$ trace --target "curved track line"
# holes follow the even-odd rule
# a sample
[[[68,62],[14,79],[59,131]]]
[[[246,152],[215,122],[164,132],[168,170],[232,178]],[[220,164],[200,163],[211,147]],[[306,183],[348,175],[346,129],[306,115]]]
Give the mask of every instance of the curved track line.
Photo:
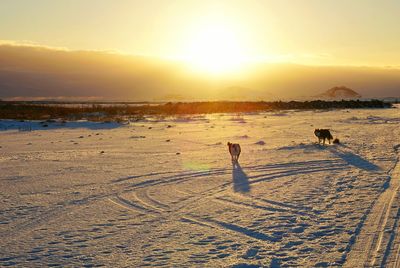
[[[132,187],[122,193],[133,193],[134,198],[139,203],[134,203],[118,195],[113,199],[109,200],[126,208],[142,212],[148,212],[160,218],[178,219],[183,222],[205,226],[212,228],[218,228],[224,231],[234,232],[235,234],[250,237],[254,239],[273,242],[277,241],[277,238],[244,227],[210,218],[192,215],[182,212],[186,207],[200,201],[216,197],[216,195],[227,191],[233,185],[233,181],[229,181],[210,188],[198,193],[186,193],[189,195],[180,207],[172,210],[166,210],[165,205],[150,197],[147,192],[148,187],[173,184],[191,180],[197,177],[223,175],[227,174],[226,169],[222,170],[191,173],[191,177],[187,174],[179,174],[175,176],[171,176],[142,182],[132,185]],[[262,166],[259,166],[255,173],[269,172],[265,174],[256,174],[249,177],[249,184],[253,184],[290,176],[338,169],[344,169],[343,164],[337,163],[323,169],[324,165],[314,166],[306,168],[302,165],[293,169],[289,170],[278,168],[266,169]],[[274,212],[293,210],[280,208],[269,209]],[[161,225],[163,221],[159,221]],[[267,207],[261,206],[265,209]]]
[[[382,266],[389,267],[396,267],[396,268],[400,267],[400,205],[399,207],[400,199],[400,193],[398,190],[395,202],[394,202],[397,206],[392,206],[392,211],[397,209],[397,211],[394,217],[394,222],[393,227],[391,230],[391,234],[389,242],[387,247],[385,253],[382,264]],[[400,181],[400,162],[399,164],[400,155],[396,166],[393,172],[393,177],[397,178],[398,181]]]
[[[392,267],[400,267],[400,241],[397,241],[398,246],[397,250],[395,254],[394,266]],[[399,237],[400,228],[399,227],[397,231],[398,237]],[[398,240],[400,240],[399,238]]]
[[[170,206],[159,201],[155,199],[155,198],[151,196],[148,189],[146,189],[143,196],[149,200],[151,202],[157,205],[158,206],[168,210],[170,210]]]
[[[276,240],[274,237],[233,224],[217,220],[216,219],[206,218],[189,214],[183,215],[179,215],[182,208],[180,208],[172,212],[164,210],[161,208],[156,208],[160,210],[153,210],[154,206],[147,203],[143,203],[143,200],[137,198],[137,201],[141,203],[143,206],[139,205],[117,195],[113,198],[109,198],[110,201],[127,209],[142,212],[147,212],[151,213],[155,216],[162,218],[178,219],[182,222],[186,223],[195,224],[205,227],[222,229],[220,230],[225,231],[230,231],[235,233],[239,235],[250,237],[254,239],[273,242]],[[163,221],[159,221],[160,225]]]
[[[49,222],[49,220],[58,218],[64,215],[69,211],[75,208],[81,209],[83,204],[85,205],[91,202],[95,202],[110,195],[108,194],[101,194],[103,195],[92,196],[88,196],[82,199],[68,201],[61,204],[55,205],[43,212],[42,212],[33,219],[26,220],[14,226],[8,228],[8,230],[0,233],[0,238],[10,238],[10,241],[6,242],[3,246],[7,245],[13,241],[28,233],[32,232],[33,229],[41,225]]]
[[[242,207],[257,209],[266,211],[277,212],[288,213],[295,214],[303,216],[308,216],[310,217],[315,216],[309,213],[292,209],[280,207],[278,206],[267,206],[259,204],[259,202],[256,202],[256,199],[249,199],[249,202],[232,200],[225,197],[215,197],[216,200],[222,203],[227,203]]]
[[[392,171],[390,185],[379,197],[374,204],[368,215],[360,232],[357,237],[354,245],[352,245],[351,250],[348,254],[344,267],[359,267],[382,266],[387,254],[391,259],[392,253],[397,254],[392,258],[395,258],[394,263],[398,262],[400,247],[396,253],[390,252],[391,242],[387,234],[400,231],[395,229],[398,215],[399,206],[398,202],[395,202],[400,188],[400,164],[398,158],[396,164]]]
[[[400,217],[400,209],[399,207],[396,217],[395,228],[392,230],[389,244],[386,250],[383,261],[382,266],[387,267],[396,267],[396,268],[400,267],[400,227],[399,223]],[[399,195],[397,201],[398,203],[399,201]]]
[[[114,197],[107,199],[111,202],[117,205],[121,206],[130,210],[134,210],[138,212],[145,213],[155,214],[159,215],[160,213],[160,212],[156,210],[152,210],[145,207],[139,205],[118,195],[115,195]]]
[[[308,170],[313,169],[327,167],[342,167],[347,165],[335,160],[313,160],[315,161],[296,162],[290,163],[265,165],[249,166],[245,169],[249,171],[260,172],[279,170],[283,170],[280,172],[274,172],[271,174],[278,174],[284,172],[300,172],[304,170]],[[222,175],[229,174],[232,170],[229,168],[217,168],[204,171],[186,172],[175,174],[170,176],[166,176],[156,179],[152,179],[132,184],[131,187],[135,188],[142,188],[148,186],[152,186],[161,184],[165,184],[188,181],[194,178],[215,175]],[[120,182],[124,182],[131,179],[137,179],[143,177],[150,177],[158,175],[170,174],[173,172],[161,172],[157,173],[151,173],[140,175],[136,175],[123,178],[116,179],[111,182],[117,183]],[[267,174],[261,174],[252,176],[254,179],[262,177]],[[287,170],[287,168],[293,168],[294,166],[294,170]]]
[[[14,240],[18,238],[22,235],[39,225],[43,223],[47,223],[49,219],[58,217],[57,216],[57,215],[61,215],[61,212],[66,210],[69,208],[63,207],[55,207],[57,208],[52,208],[46,211],[41,213],[33,219],[26,220],[23,222],[17,225],[10,228],[6,231],[0,233],[0,236],[3,238],[12,237]]]
[[[168,212],[168,207],[165,207],[167,206],[163,204],[158,202],[159,201],[154,200],[148,196],[148,192],[147,194],[148,189],[147,189],[143,191],[134,192],[134,196],[137,200],[138,201],[147,207],[160,212]]]

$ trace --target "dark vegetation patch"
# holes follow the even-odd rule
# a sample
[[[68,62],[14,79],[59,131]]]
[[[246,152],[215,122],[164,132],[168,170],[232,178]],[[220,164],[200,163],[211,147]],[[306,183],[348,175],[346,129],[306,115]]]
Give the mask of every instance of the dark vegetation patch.
[[[284,102],[280,101],[272,102],[226,102],[222,101],[208,102],[185,102],[169,103],[153,105],[148,104],[138,105],[131,105],[127,104],[121,105],[108,105],[92,104],[88,103],[69,106],[60,105],[56,103],[42,104],[27,102],[14,102],[0,101],[0,119],[38,120],[53,119],[76,120],[85,119],[95,121],[141,120],[145,115],[156,115],[169,116],[187,114],[229,113],[256,112],[284,110],[303,110],[326,109],[348,109],[371,108],[390,108],[393,104],[378,100],[373,100],[363,101],[357,100],[325,101],[317,100],[315,101],[294,101]]]

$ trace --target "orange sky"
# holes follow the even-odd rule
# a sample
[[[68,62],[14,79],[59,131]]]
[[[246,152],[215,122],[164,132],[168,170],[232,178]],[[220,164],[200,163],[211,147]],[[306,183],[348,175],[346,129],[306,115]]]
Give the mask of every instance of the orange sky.
[[[193,67],[214,72],[224,71],[232,69],[246,61],[292,62],[306,64],[343,65],[372,65],[377,66],[400,65],[400,7],[400,1],[390,0],[377,1],[371,0],[323,0],[275,0],[227,0],[223,1],[165,0],[121,0],[117,1],[99,0],[27,0],[23,1],[3,0],[0,3],[0,39],[34,43],[56,47],[64,47],[75,50],[111,50],[131,54],[166,58],[183,59],[189,61]]]
[[[400,0],[233,0],[120,0],[116,1],[102,0],[1,0],[0,5],[0,98],[73,98],[95,98],[139,100],[192,99],[261,99],[300,98],[313,96],[335,86],[345,85],[368,97],[398,96],[400,92]]]

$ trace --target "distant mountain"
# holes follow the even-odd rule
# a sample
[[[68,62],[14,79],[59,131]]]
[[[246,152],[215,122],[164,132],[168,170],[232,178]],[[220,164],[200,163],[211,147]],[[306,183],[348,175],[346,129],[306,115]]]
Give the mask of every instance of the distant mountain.
[[[360,94],[353,90],[347,87],[343,86],[336,86],[319,95],[317,95],[317,97],[325,99],[358,99],[362,97]]]

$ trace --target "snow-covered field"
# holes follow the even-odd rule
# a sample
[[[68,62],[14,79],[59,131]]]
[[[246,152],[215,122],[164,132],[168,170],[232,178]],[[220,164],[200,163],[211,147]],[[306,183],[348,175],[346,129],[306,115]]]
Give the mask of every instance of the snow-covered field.
[[[145,121],[122,125],[79,122],[51,123],[45,128],[37,122],[0,121],[0,266],[40,267],[44,266],[125,267],[164,266],[175,267],[342,266],[354,267],[367,265],[400,266],[399,199],[398,192],[400,171],[397,165],[400,152],[400,109],[310,111],[235,115],[225,114],[171,118],[149,118]],[[341,145],[318,145],[313,128],[330,128],[334,137],[340,138]],[[232,165],[226,144],[228,141],[241,143],[242,151],[238,165]]]

